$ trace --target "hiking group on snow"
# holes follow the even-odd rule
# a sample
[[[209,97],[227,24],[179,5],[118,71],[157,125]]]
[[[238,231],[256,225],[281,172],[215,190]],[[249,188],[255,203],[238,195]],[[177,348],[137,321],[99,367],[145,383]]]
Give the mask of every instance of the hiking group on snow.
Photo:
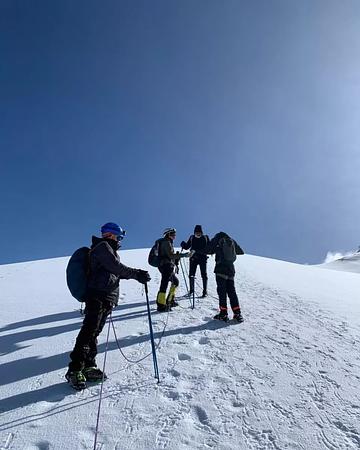
[[[86,382],[105,380],[106,376],[96,365],[97,345],[97,338],[101,332],[112,309],[118,304],[120,279],[133,279],[142,284],[147,284],[151,279],[149,271],[127,267],[121,263],[118,253],[126,233],[118,224],[110,222],[101,226],[101,239],[93,235],[91,248],[83,247],[77,250],[70,259],[67,268],[67,283],[71,293],[78,300],[85,303],[84,319],[73,350],[70,354],[70,363],[65,377],[72,387],[79,390],[86,388]],[[234,320],[241,323],[243,319],[234,283],[235,271],[234,263],[237,255],[245,254],[237,242],[224,232],[217,233],[211,240],[203,232],[201,225],[196,225],[187,242],[181,241],[181,252],[176,252],[173,245],[176,235],[176,228],[165,228],[162,238],[157,239],[149,254],[148,263],[152,266],[157,267],[161,274],[161,281],[156,300],[158,313],[167,312],[178,305],[175,296],[179,281],[177,275],[181,258],[189,258],[189,272],[190,288],[187,296],[194,295],[196,269],[200,266],[203,290],[202,296],[207,297],[207,255],[215,255],[215,272],[219,302],[219,312],[214,318],[220,320],[228,321],[227,296],[229,298]],[[167,295],[167,290],[170,282],[170,288]],[[189,250],[186,254],[182,250]]]

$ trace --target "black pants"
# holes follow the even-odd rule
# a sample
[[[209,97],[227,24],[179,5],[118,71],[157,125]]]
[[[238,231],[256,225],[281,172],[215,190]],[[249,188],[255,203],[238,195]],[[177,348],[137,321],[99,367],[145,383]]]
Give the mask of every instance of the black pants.
[[[69,365],[69,371],[77,371],[81,370],[85,367],[89,367],[96,366],[97,344],[97,338],[101,332],[111,311],[113,306],[112,303],[98,298],[92,298],[87,301],[86,300],[85,317],[80,331],[76,340],[75,346],[73,350],[70,354],[71,361]]]
[[[207,292],[207,279],[208,281],[207,272],[207,259],[201,260],[200,260],[196,258],[191,258],[190,261],[189,269],[190,285],[190,293],[194,292],[194,277],[196,273],[197,267],[200,266],[200,270],[203,283],[203,291]]]
[[[175,286],[177,287],[179,285],[179,281],[175,274],[173,265],[167,264],[162,266],[161,267],[160,265],[159,270],[162,276],[161,281],[159,292],[166,293],[167,288],[168,286],[169,281],[170,282]]]
[[[216,275],[217,288],[217,292],[219,297],[219,304],[220,310],[227,311],[227,295],[229,298],[231,307],[234,312],[240,311],[240,308],[238,299],[235,288],[234,279],[228,278],[226,279],[218,275]]]

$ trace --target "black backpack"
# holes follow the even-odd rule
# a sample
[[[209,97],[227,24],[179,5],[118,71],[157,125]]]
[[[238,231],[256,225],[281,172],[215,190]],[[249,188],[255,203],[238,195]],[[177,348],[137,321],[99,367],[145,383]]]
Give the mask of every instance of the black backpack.
[[[234,263],[236,260],[236,250],[234,241],[229,237],[224,237],[219,240],[219,247],[221,248],[223,261],[226,263]]]
[[[69,261],[66,269],[66,273],[67,285],[69,289],[72,296],[80,302],[83,302],[86,294],[89,274],[90,270],[90,248],[86,247],[81,247],[74,252]]]
[[[155,241],[155,243],[151,249],[148,256],[148,264],[152,266],[153,267],[158,267],[159,265],[160,260],[159,251],[160,243],[161,239],[159,239]]]

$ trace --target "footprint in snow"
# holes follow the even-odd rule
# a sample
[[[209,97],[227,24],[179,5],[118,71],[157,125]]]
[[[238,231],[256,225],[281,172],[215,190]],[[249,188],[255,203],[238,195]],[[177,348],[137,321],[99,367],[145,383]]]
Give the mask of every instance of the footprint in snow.
[[[198,419],[202,424],[207,425],[208,425],[209,421],[208,416],[205,410],[200,406],[195,405],[193,408],[194,411]]]
[[[180,377],[181,373],[174,369],[171,369],[169,372],[172,376],[176,378]]]
[[[178,355],[178,359],[181,361],[191,360],[191,356],[187,354],[183,353],[179,353]]]
[[[46,441],[43,441],[27,447],[26,446],[24,450],[49,450],[50,448],[50,443]]]
[[[235,408],[241,408],[245,406],[243,403],[237,400],[236,400],[232,402],[232,406]]]
[[[179,392],[175,391],[167,391],[169,392],[165,392],[164,395],[168,398],[173,400],[177,400],[181,397],[180,396]]]
[[[52,410],[53,406],[53,403],[57,401],[58,400],[50,400],[49,398],[49,401],[40,401],[34,404],[39,414],[43,414],[48,412],[48,411]],[[64,398],[61,395],[60,399]],[[49,402],[53,401],[52,402],[52,403]]]

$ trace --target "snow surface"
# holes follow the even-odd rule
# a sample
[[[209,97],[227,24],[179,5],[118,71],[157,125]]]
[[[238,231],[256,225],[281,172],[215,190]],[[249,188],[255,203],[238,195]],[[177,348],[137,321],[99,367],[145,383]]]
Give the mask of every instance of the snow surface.
[[[160,279],[157,269],[151,269],[150,293],[156,342],[161,340],[157,353],[162,383],[155,382],[151,355],[139,364],[128,363],[121,355],[111,331],[107,363],[108,380],[104,383],[97,449],[105,450],[142,449],[326,449],[360,449],[360,300],[360,278],[357,274],[245,255],[238,258],[236,284],[245,319],[245,323],[228,325],[210,320],[217,308],[216,288],[212,272],[213,258],[209,260],[209,289],[212,296],[198,301],[193,311],[186,299],[180,300],[180,307],[167,314],[155,313],[154,300]],[[65,282],[65,269],[68,258],[0,266],[0,293],[1,303],[0,336],[2,361],[0,383],[0,450],[93,449],[99,399],[100,385],[94,385],[82,392],[75,392],[64,381],[68,358],[82,321],[77,303],[68,293]],[[149,331],[143,287],[134,281],[123,281],[121,287],[123,299],[113,313],[113,322],[123,351],[128,358],[136,360],[150,353]],[[148,250],[121,251],[122,262],[131,266],[145,268]],[[100,335],[98,364],[102,365],[108,326]],[[180,294],[186,292],[181,276]]]
[[[360,273],[360,252],[355,252],[340,257],[331,261],[326,263],[319,266],[328,269],[337,270],[351,272]]]

